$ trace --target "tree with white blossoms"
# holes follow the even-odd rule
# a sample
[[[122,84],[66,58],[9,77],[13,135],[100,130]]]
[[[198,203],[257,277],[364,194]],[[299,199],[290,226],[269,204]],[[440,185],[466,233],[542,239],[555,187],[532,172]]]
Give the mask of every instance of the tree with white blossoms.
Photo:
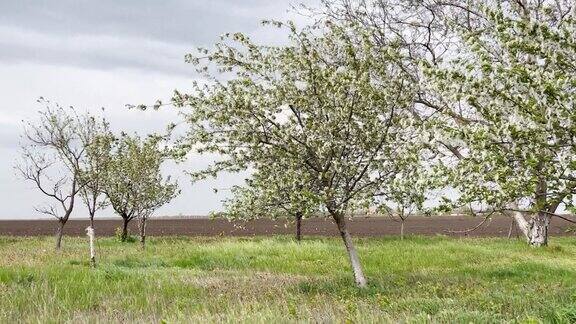
[[[38,123],[28,121],[25,125],[22,147],[21,161],[16,167],[19,172],[24,179],[32,182],[44,195],[57,202],[56,206],[52,205],[37,207],[36,210],[44,214],[54,217],[59,221],[56,233],[56,249],[60,249],[61,245],[64,227],[68,220],[75,206],[76,196],[82,188],[83,184],[80,177],[80,171],[85,155],[85,146],[79,135],[79,119],[75,111],[71,108],[65,108],[41,98],[37,101],[45,106],[45,110],[38,111],[40,116]]]
[[[413,161],[405,167],[402,171],[397,173],[388,181],[382,184],[382,188],[375,194],[375,201],[376,211],[389,217],[393,220],[400,223],[400,239],[403,240],[405,232],[404,229],[406,220],[411,216],[419,212],[425,212],[424,205],[429,193],[435,184],[430,179],[433,175],[430,165],[426,165],[425,160],[427,149],[423,146],[415,143],[410,147],[413,149],[412,156],[420,158]]]
[[[363,29],[352,26],[341,27],[328,22],[325,26],[299,30],[291,23],[267,22],[289,31],[289,43],[285,46],[263,46],[254,44],[249,38],[240,33],[224,35],[212,50],[200,49],[200,57],[188,56],[189,61],[195,63],[211,80],[210,84],[203,86],[196,84],[193,94],[176,93],[173,101],[181,106],[190,128],[188,134],[180,144],[184,154],[190,147],[200,152],[220,154],[223,158],[206,169],[192,174],[197,179],[213,175],[221,171],[254,170],[258,179],[251,184],[264,191],[275,181],[281,181],[278,187],[297,191],[298,185],[303,184],[301,191],[289,197],[304,197],[308,201],[318,203],[335,222],[345,245],[357,285],[364,288],[366,282],[358,255],[347,226],[346,214],[368,206],[374,201],[374,194],[392,177],[414,158],[404,156],[404,146],[409,145],[413,129],[410,122],[412,90],[405,82],[403,71],[394,67],[400,53],[392,46],[384,50],[376,50]],[[213,65],[222,73],[223,81],[209,74]]]
[[[126,241],[128,234],[128,225],[131,220],[138,219],[139,223],[140,244],[145,248],[146,228],[147,220],[155,210],[172,200],[179,192],[177,183],[171,180],[170,176],[165,178],[162,174],[161,169],[162,163],[169,157],[160,146],[161,138],[157,136],[150,136],[143,140],[139,137],[122,134],[111,148],[110,156],[107,160],[105,171],[105,179],[103,189],[113,209],[124,219],[121,240]]]
[[[263,165],[247,179],[245,186],[236,186],[232,188],[232,197],[224,202],[225,212],[221,214],[228,218],[245,220],[249,219],[270,218],[275,219],[288,217],[294,220],[296,229],[295,237],[298,242],[302,240],[302,220],[309,217],[318,216],[322,211],[320,202],[315,200],[314,189],[308,187],[315,182],[309,177],[304,177],[300,171],[297,175],[288,174],[290,170],[274,168],[278,165],[271,165]],[[274,177],[274,181],[269,180]]]
[[[336,21],[360,24],[369,29],[375,42],[384,46],[397,40],[406,54],[401,64],[418,88],[416,100],[420,117],[425,120],[433,116],[429,133],[434,135],[430,143],[445,169],[435,175],[433,181],[442,180],[445,186],[458,188],[462,196],[457,201],[447,202],[444,210],[465,205],[476,209],[483,209],[488,215],[504,211],[515,219],[519,227],[532,245],[546,245],[547,231],[551,217],[557,216],[556,211],[561,204],[572,209],[573,184],[570,139],[574,88],[574,2],[570,0],[541,0],[467,1],[443,0],[403,1],[399,0],[383,1],[373,0],[343,1],[322,1],[323,7],[315,12]],[[423,138],[431,139],[424,131]],[[524,214],[531,214],[527,221]]]
[[[431,119],[433,140],[444,145],[450,152],[443,161],[447,183],[458,189],[461,195],[453,204],[474,204],[511,214],[531,246],[547,245],[550,218],[557,215],[558,208],[563,205],[571,209],[576,191],[576,19],[574,6],[568,6],[562,1],[513,1],[500,4],[485,3],[476,5],[475,10],[483,19],[475,29],[455,27],[458,37],[453,40],[463,45],[451,57],[438,64],[424,64],[425,82],[436,95],[436,114]]]

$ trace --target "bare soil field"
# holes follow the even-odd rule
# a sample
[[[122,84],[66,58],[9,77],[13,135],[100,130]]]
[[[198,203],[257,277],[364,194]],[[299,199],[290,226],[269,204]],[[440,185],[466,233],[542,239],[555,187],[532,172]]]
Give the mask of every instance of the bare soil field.
[[[147,234],[153,236],[179,235],[188,236],[251,236],[285,234],[294,234],[294,224],[285,220],[275,220],[263,219],[244,222],[233,222],[223,219],[216,219],[191,217],[189,218],[157,218],[149,220],[147,228]],[[427,217],[415,216],[407,220],[405,224],[405,234],[432,235],[440,234],[454,236],[479,236],[490,237],[507,236],[510,230],[511,220],[505,217],[494,217],[476,230],[468,233],[457,232],[474,227],[480,223],[481,219],[469,216],[443,216]],[[349,229],[354,236],[374,237],[399,234],[401,224],[386,217],[354,217],[349,220]],[[25,236],[52,235],[56,227],[56,220],[0,220],[0,235]],[[339,235],[331,218],[311,218],[303,221],[302,228],[303,235],[330,236]],[[107,236],[113,236],[117,228],[122,226],[121,219],[95,219],[95,226],[98,235]],[[551,222],[550,232],[552,236],[563,235],[572,235],[573,224],[555,217]],[[68,220],[65,229],[65,235],[81,236],[85,234],[84,230],[89,224],[87,220],[74,220]],[[132,233],[136,233],[137,220],[133,220],[130,227]],[[519,234],[514,225],[512,232],[513,237]]]

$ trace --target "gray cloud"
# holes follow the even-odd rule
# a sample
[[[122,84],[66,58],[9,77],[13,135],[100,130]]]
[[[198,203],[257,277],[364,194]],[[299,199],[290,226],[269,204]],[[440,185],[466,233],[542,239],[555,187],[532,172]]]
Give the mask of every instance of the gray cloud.
[[[87,34],[96,34],[134,36],[144,35],[149,38],[167,42],[204,44],[213,40],[219,33],[236,30],[249,31],[256,28],[258,19],[284,15],[289,1],[248,0],[239,1],[229,0],[196,1],[180,0],[157,1],[151,0],[115,1],[111,0],[95,1],[62,0],[57,1],[21,0],[17,1],[3,1],[0,5],[0,20],[6,25],[32,28],[49,33],[56,33],[68,35]]]
[[[34,62],[38,63],[99,69],[104,70],[122,68],[131,68],[162,73],[183,75],[191,77],[194,68],[184,63],[184,54],[189,51],[190,47],[143,38],[129,37],[119,38],[115,36],[103,35],[81,35],[69,36],[57,34],[50,34],[21,29],[0,27],[0,48],[5,49],[0,52],[0,60],[9,63],[19,63]]]
[[[184,55],[199,46],[210,46],[222,33],[241,31],[267,40],[280,38],[275,30],[260,27],[259,20],[266,18],[300,18],[288,12],[291,0],[275,1],[256,0],[242,1],[223,0],[207,1],[148,1],[78,1],[74,0],[46,1],[22,1],[0,1],[0,62],[31,62],[60,65],[73,65],[98,69],[132,68],[181,75],[192,75],[193,68],[184,64]]]

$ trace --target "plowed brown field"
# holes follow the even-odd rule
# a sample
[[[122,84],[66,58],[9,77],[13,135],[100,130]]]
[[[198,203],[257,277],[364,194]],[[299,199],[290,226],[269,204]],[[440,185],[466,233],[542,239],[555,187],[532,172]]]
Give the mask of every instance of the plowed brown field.
[[[146,233],[152,236],[173,235],[196,236],[248,236],[286,234],[293,234],[295,225],[284,220],[273,220],[263,219],[244,222],[232,222],[222,219],[215,219],[192,217],[188,218],[156,218],[149,221]],[[480,223],[481,219],[468,216],[436,216],[434,217],[413,217],[408,219],[405,224],[405,234],[433,235],[440,234],[455,236],[507,236],[511,225],[511,219],[504,217],[494,217],[472,233],[455,233],[473,227]],[[399,234],[400,224],[386,217],[356,217],[349,220],[349,228],[353,236],[382,236]],[[50,235],[54,233],[57,223],[53,220],[0,220],[0,235],[28,236],[41,235]],[[312,218],[303,221],[302,229],[303,235],[333,236],[338,234],[336,227],[329,218]],[[114,235],[115,230],[121,226],[121,218],[116,219],[96,219],[95,224],[97,234],[107,236]],[[556,218],[551,222],[550,235],[574,235],[570,230],[572,223]],[[84,235],[84,229],[89,225],[87,220],[69,220],[65,228],[65,235]],[[131,222],[131,231],[136,233],[137,220]],[[514,227],[512,231],[513,236],[517,236],[518,230]]]

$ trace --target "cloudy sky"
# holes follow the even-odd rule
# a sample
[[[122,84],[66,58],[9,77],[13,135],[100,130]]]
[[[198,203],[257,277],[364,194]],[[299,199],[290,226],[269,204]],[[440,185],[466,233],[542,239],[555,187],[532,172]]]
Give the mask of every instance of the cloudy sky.
[[[85,0],[19,0],[0,2],[0,183],[1,201],[0,219],[40,218],[34,207],[50,201],[38,193],[31,183],[26,183],[16,175],[14,167],[18,153],[23,120],[33,119],[40,107],[35,100],[41,96],[65,106],[73,106],[80,110],[96,111],[103,107],[114,128],[145,133],[163,130],[168,123],[179,120],[177,114],[170,109],[146,112],[126,110],[125,104],[153,103],[157,99],[169,99],[174,88],[185,91],[197,76],[193,67],[183,62],[183,56],[199,46],[211,46],[222,33],[241,31],[262,42],[275,42],[283,37],[271,28],[260,26],[259,21],[266,18],[292,19],[303,23],[304,19],[289,10],[292,1],[244,0],[165,0],[114,1],[110,0],[89,1]],[[214,194],[212,188],[226,188],[242,181],[242,175],[229,175],[192,185],[182,171],[188,169],[200,168],[208,163],[208,158],[195,157],[182,165],[171,165],[167,170],[178,177],[183,194],[167,206],[158,211],[157,215],[201,215],[220,208],[226,189]],[[84,209],[78,209],[74,217],[85,217]],[[114,216],[109,209],[101,216]]]

